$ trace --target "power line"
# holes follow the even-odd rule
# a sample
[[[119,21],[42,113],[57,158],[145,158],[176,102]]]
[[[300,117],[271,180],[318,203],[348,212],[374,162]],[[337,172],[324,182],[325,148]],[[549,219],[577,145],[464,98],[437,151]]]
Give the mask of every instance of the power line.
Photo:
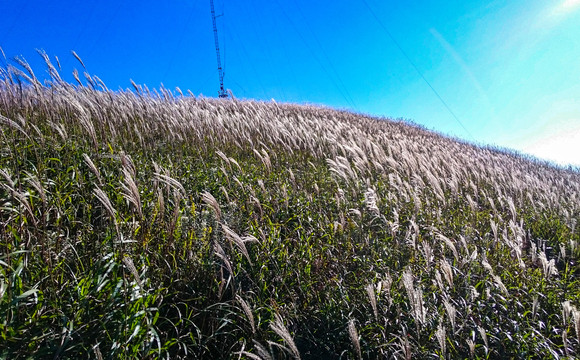
[[[343,91],[338,85],[335,80],[333,76],[329,73],[327,69],[317,56],[315,51],[311,48],[306,40],[295,24],[285,10],[278,1],[275,1],[276,5],[278,5],[283,14],[287,19],[290,24],[311,53],[313,57],[323,70],[331,81],[337,90],[338,90],[345,101],[355,108],[357,107],[352,100],[353,99],[349,100]]]
[[[467,129],[437,91],[426,78],[409,56],[404,50],[381,20],[372,9],[369,5],[366,0],[362,0],[362,1],[381,27],[403,55],[406,59],[429,87],[451,115],[459,124],[472,139],[474,141],[476,141],[474,137]]]
[[[342,80],[339,74],[336,70],[330,58],[324,49],[318,38],[317,38],[315,33],[310,26],[310,25],[303,13],[296,0],[294,0],[294,4],[298,10],[299,13],[304,20],[307,28],[311,33],[313,38],[316,42],[320,50],[326,59],[330,67],[330,68],[337,78],[339,83],[344,89],[346,96],[351,104],[354,106],[355,110],[359,111],[357,106],[350,94],[347,87]]]

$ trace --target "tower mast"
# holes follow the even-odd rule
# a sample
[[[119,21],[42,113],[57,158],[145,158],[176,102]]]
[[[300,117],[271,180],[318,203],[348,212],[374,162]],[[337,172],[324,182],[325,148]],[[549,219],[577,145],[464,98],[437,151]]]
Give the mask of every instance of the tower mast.
[[[217,28],[216,23],[216,18],[215,13],[214,4],[213,0],[210,0],[211,13],[212,19],[214,36],[217,59],[219,78],[220,84],[220,88],[218,92],[218,98],[225,98],[229,97],[224,88],[223,80],[224,76],[223,70],[221,64],[220,52],[219,45]]]

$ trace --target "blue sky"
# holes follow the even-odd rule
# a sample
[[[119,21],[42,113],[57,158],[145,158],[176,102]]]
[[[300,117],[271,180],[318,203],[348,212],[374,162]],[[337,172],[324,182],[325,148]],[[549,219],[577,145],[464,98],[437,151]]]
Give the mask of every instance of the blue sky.
[[[471,141],[511,148],[560,163],[580,166],[580,25],[580,0],[444,1],[412,1],[346,0],[324,1],[287,0],[243,1],[216,0],[220,41],[225,71],[225,86],[240,98],[319,104],[380,116],[409,119],[430,129]],[[52,57],[59,57],[66,78],[71,80],[72,69],[81,67],[69,53],[73,49],[81,56],[89,72],[100,77],[112,89],[131,87],[130,79],[154,89],[162,83],[168,88],[190,89],[196,95],[215,96],[219,87],[209,4],[209,0],[137,1],[32,1],[0,0],[3,17],[0,27],[0,45],[9,59],[22,54],[41,75],[45,68],[34,49],[43,49]]]

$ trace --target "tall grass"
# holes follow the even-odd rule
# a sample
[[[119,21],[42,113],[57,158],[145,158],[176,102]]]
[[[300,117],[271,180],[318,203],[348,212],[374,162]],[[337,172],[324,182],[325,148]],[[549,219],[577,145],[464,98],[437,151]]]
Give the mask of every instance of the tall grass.
[[[580,197],[580,173],[504,151],[471,145],[401,122],[311,106],[193,97],[134,84],[134,90],[111,91],[96,77],[85,73],[75,85],[64,82],[46,55],[49,80],[40,81],[24,60],[0,71],[0,357],[5,358],[331,358],[421,358],[580,357],[580,288],[578,280]]]

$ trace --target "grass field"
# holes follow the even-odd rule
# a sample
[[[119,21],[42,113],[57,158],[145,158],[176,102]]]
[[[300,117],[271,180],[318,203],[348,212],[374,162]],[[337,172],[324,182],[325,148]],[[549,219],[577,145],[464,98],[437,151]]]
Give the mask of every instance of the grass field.
[[[65,83],[46,56],[51,81],[40,82],[26,63],[0,71],[0,359],[99,359],[208,358],[240,359],[427,358],[576,358],[580,356],[580,296],[579,267],[580,171],[556,167],[512,152],[471,145],[405,123],[312,106],[200,98],[135,85],[134,91],[110,91],[96,76],[76,74],[78,84]]]

